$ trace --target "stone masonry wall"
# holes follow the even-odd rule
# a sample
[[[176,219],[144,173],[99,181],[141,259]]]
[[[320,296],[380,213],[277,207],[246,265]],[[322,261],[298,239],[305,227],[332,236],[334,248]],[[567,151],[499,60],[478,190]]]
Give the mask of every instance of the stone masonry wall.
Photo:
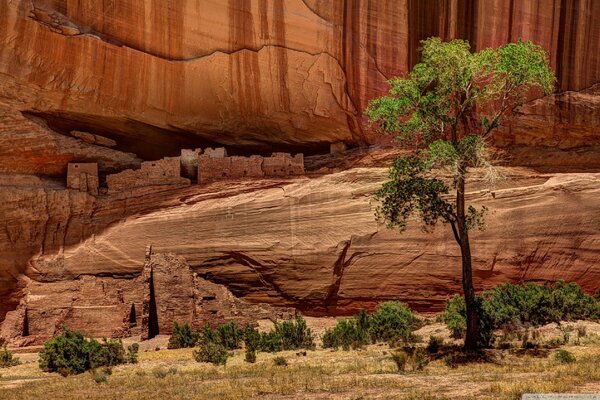
[[[253,177],[258,178],[266,176],[279,176],[300,175],[304,174],[304,167],[303,154],[297,154],[294,158],[288,153],[273,153],[271,157],[254,156],[246,157],[237,156],[216,158],[204,153],[198,157],[198,183],[202,184],[225,179],[237,179],[247,177]]]
[[[88,192],[97,196],[99,187],[98,168],[97,163],[69,163],[67,170],[67,188],[78,190],[82,192]]]
[[[198,156],[203,153],[201,147],[193,150],[189,149],[182,149],[180,162],[181,168],[181,176],[189,179],[193,182],[196,182],[198,177]]]
[[[183,185],[190,184],[190,180],[181,177],[181,164],[180,157],[166,157],[161,160],[143,162],[140,169],[136,170],[128,169],[116,174],[107,175],[106,179],[108,187],[109,194],[121,191],[135,187],[139,187],[155,185]]]

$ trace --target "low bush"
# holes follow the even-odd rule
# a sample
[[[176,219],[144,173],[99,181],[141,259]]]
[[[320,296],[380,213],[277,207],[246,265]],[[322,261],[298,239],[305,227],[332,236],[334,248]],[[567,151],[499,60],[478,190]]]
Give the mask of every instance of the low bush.
[[[121,340],[104,339],[100,343],[95,340],[89,340],[90,356],[90,366],[94,368],[102,366],[115,366],[121,364],[126,363],[125,352]]]
[[[340,320],[334,327],[327,330],[322,337],[323,347],[337,349],[340,347],[344,350],[356,349],[361,347],[370,343],[370,335],[369,331],[370,323],[370,317],[366,311],[362,311],[350,319]]]
[[[491,344],[493,330],[509,326],[513,329],[523,326],[540,326],[548,323],[581,319],[600,319],[600,303],[591,296],[585,294],[576,283],[567,283],[560,281],[553,284],[502,284],[477,296],[478,313],[480,318],[480,345],[487,346]],[[446,302],[443,319],[447,326],[456,337],[464,336],[466,328],[464,298],[457,296]]]
[[[39,363],[40,368],[47,372],[57,372],[64,376],[81,373],[91,369],[103,366],[112,366],[124,363],[126,362],[124,349],[121,340],[110,340],[104,339],[102,343],[92,339],[85,338],[82,333],[78,331],[74,332],[65,327],[61,334],[49,340],[44,343],[44,349],[40,352]]]
[[[411,310],[404,303],[397,301],[391,301],[380,304],[377,308],[374,313],[371,313],[369,331],[373,342],[384,342],[395,343],[400,341],[406,343],[410,342],[413,338],[412,332],[419,328],[419,321]]]
[[[20,362],[19,358],[15,357],[14,357],[13,353],[7,350],[6,345],[3,345],[1,350],[0,348],[0,368],[5,368],[15,366],[20,364]]]
[[[259,349],[260,351],[273,353],[283,350],[282,338],[275,330],[270,332],[266,333],[265,332],[261,333],[260,344]]]
[[[561,348],[554,353],[554,357],[556,361],[562,364],[571,363],[575,362],[576,360],[575,356],[570,352]]]
[[[127,349],[126,357],[126,362],[129,363],[134,364],[138,362],[139,343],[134,343],[130,345],[129,345]]]
[[[199,339],[199,333],[193,329],[187,322],[180,326],[177,322],[173,322],[173,331],[169,339],[167,347],[168,349],[191,348],[195,347]]]
[[[284,357],[280,356],[278,356],[274,358],[274,364],[277,366],[286,366],[288,365],[287,361]]]
[[[241,345],[244,340],[245,334],[245,330],[240,327],[239,325],[234,322],[228,322],[228,323],[220,325],[213,329],[208,325],[205,325],[200,336],[200,341],[205,343],[207,342],[218,343],[228,350],[232,350],[241,348]]]
[[[275,332],[281,339],[281,345],[283,350],[287,350],[306,349],[311,350],[315,348],[314,339],[311,330],[307,326],[305,319],[299,315],[292,320],[287,320],[275,324]]]
[[[261,335],[259,331],[255,328],[248,324],[244,329],[244,345],[247,351],[249,350],[256,351],[260,350],[261,342]]]
[[[245,361],[249,363],[255,363],[256,361],[256,351],[253,349],[246,349],[245,356]]]
[[[206,340],[201,343],[199,350],[193,351],[193,355],[194,359],[198,362],[212,363],[214,365],[225,365],[229,356],[229,351],[221,344]]]
[[[217,328],[217,336],[220,343],[227,349],[232,350],[241,348],[242,343],[244,338],[244,330],[238,325],[234,322],[230,322],[225,324],[221,325]]]

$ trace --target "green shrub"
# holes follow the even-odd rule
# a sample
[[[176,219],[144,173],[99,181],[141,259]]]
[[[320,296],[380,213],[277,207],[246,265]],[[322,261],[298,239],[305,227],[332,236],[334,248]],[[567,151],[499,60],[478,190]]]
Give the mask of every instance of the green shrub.
[[[244,345],[246,350],[250,350],[255,351],[259,350],[261,346],[261,335],[259,331],[255,328],[249,325],[244,328]]]
[[[466,320],[465,318],[466,312],[464,299],[458,295],[446,300],[445,309],[442,315],[443,321],[451,332],[452,337],[456,339],[464,337],[466,333]]]
[[[287,361],[284,357],[280,356],[278,356],[274,358],[274,364],[278,366],[286,366],[288,365]]]
[[[566,321],[580,319],[584,320],[600,318],[600,303],[590,296],[585,294],[576,283],[566,283],[561,280],[553,284],[542,284],[528,283],[519,285],[507,284],[500,285],[489,291],[485,291],[483,295],[487,304],[486,308],[491,317],[494,327],[500,327],[510,322],[538,326],[553,322]]]
[[[418,328],[419,324],[417,319],[412,311],[403,303],[396,301],[391,301],[380,304],[370,318],[370,333],[373,342],[389,342],[394,343],[399,341],[408,342],[412,339],[412,331]]]
[[[90,366],[94,368],[102,366],[113,366],[125,363],[126,362],[125,353],[121,340],[104,339],[101,343],[94,340],[89,340],[90,356]]]
[[[225,365],[229,356],[229,352],[222,344],[213,342],[208,340],[202,342],[198,351],[193,351],[193,355],[194,359],[198,362],[202,362],[211,363],[215,365]]]
[[[117,365],[125,362],[125,352],[120,340],[110,340],[104,339],[102,343],[92,339],[86,339],[81,332],[74,332],[65,327],[61,334],[49,340],[44,343],[44,349],[40,352],[39,363],[40,368],[47,372],[58,372],[64,376],[81,373],[96,367]]]
[[[210,342],[222,345],[225,349],[230,350],[239,349],[245,337],[245,330],[234,322],[228,322],[228,323],[220,325],[213,329],[208,325],[205,325],[202,332],[200,342]],[[253,328],[247,327],[251,329]]]
[[[549,323],[579,319],[600,319],[600,303],[590,296],[585,294],[577,284],[559,281],[553,284],[539,284],[531,283],[514,285],[509,283],[500,285],[476,297],[480,322],[480,345],[488,346],[493,339],[492,330],[510,326],[513,331],[519,327],[531,325],[538,326]],[[464,298],[457,296],[446,302],[443,320],[456,338],[464,336],[466,328]]]
[[[275,332],[281,339],[281,343],[283,350],[287,350],[306,349],[310,350],[315,348],[314,339],[311,331],[307,326],[306,322],[302,316],[298,315],[292,320],[283,321],[275,324]]]
[[[167,349],[191,348],[195,347],[198,341],[199,337],[199,333],[193,329],[187,322],[180,326],[177,322],[173,322],[173,331],[169,339]]]
[[[562,364],[571,363],[575,362],[576,360],[575,356],[570,352],[561,348],[554,353],[554,357],[556,361]]]
[[[6,345],[4,345],[0,351],[0,368],[3,368],[15,366],[20,364],[20,362],[19,358],[13,356],[13,353],[7,350]]]
[[[259,350],[272,353],[284,350],[283,349],[283,344],[281,336],[275,330],[270,332],[266,333],[265,332],[261,333]]]
[[[231,322],[221,325],[217,328],[217,334],[218,340],[226,349],[231,350],[237,349],[241,348],[241,344],[244,338],[244,330],[238,325],[234,322]]]
[[[131,363],[134,364],[138,362],[138,357],[139,345],[138,343],[134,343],[130,345],[129,345],[127,349],[126,360],[127,363]]]
[[[256,351],[253,349],[246,349],[245,356],[245,361],[249,363],[255,363],[256,361]]]
[[[340,320],[334,327],[327,330],[322,337],[323,347],[336,349],[340,347],[344,350],[355,349],[363,346],[369,344],[370,340],[369,328],[370,326],[370,317],[366,311],[362,311],[350,319]]]

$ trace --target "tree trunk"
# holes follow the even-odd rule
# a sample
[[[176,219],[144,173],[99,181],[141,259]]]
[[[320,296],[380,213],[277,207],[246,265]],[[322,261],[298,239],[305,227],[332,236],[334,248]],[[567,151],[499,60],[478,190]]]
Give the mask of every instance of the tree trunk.
[[[466,308],[466,334],[464,346],[466,351],[474,351],[478,349],[479,326],[479,322],[473,282],[471,253],[467,227],[466,222],[465,201],[464,197],[465,193],[465,181],[464,176],[467,170],[462,170],[459,175],[457,181],[457,196],[456,200],[457,216],[457,221],[462,261],[462,280],[464,297]]]

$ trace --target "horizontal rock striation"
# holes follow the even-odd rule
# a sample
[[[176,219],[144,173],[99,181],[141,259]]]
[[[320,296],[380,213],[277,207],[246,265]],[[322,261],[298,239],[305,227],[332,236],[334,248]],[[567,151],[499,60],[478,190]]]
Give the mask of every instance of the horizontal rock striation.
[[[180,148],[204,147],[207,141],[248,149],[324,151],[333,141],[355,145],[378,140],[365,129],[362,112],[369,100],[387,91],[386,79],[407,72],[418,60],[419,40],[432,36],[468,38],[476,50],[523,38],[536,41],[548,50],[553,68],[557,71],[559,90],[575,93],[546,100],[546,105],[525,108],[524,123],[517,123],[499,143],[525,143],[531,147],[546,149],[554,147],[544,139],[557,130],[566,132],[566,141],[597,143],[597,91],[582,92],[600,81],[600,25],[593,23],[600,18],[600,3],[583,0],[541,0],[525,2],[498,0],[420,0],[380,1],[264,0],[232,2],[201,0],[172,4],[167,2],[125,1],[100,4],[96,1],[37,0],[5,2],[0,6],[0,100],[13,112],[28,112],[45,120],[55,129],[69,136],[71,131],[83,131],[117,144],[114,148],[137,154],[148,160],[177,155]],[[56,173],[52,158],[32,160],[23,155],[11,153],[18,163],[0,163],[0,171]],[[584,121],[571,121],[561,116],[571,107],[592,107],[595,117]],[[584,143],[581,147],[594,167],[600,166],[597,153]],[[21,138],[23,146],[33,148],[41,133]],[[547,117],[537,118],[541,107]],[[0,141],[0,152],[9,152]],[[536,161],[518,159],[530,165]]]
[[[133,279],[142,272],[145,247],[150,244],[156,252],[171,252],[185,257],[192,271],[202,278],[227,286],[235,296],[253,302],[296,307],[310,314],[346,314],[388,299],[400,299],[423,311],[439,310],[447,297],[460,291],[460,253],[447,227],[440,227],[430,234],[423,233],[415,223],[402,236],[375,223],[372,195],[385,177],[385,168],[357,168],[320,177],[222,183],[157,192],[130,191],[128,197],[104,199],[73,191],[41,191],[42,197],[35,201],[22,199],[21,214],[8,219],[10,238],[2,237],[2,243],[13,243],[4,249],[2,262],[12,262],[13,269],[26,262],[28,268],[20,271],[34,282],[68,282],[90,276]],[[589,292],[595,291],[600,280],[599,215],[600,174],[586,173],[534,175],[530,170],[504,170],[510,179],[491,191],[478,184],[470,188],[469,201],[490,207],[486,231],[472,233],[476,287],[481,290],[502,282],[558,280],[577,281]],[[24,230],[15,219],[27,213],[42,215],[47,206],[53,219],[49,221],[45,215]],[[25,279],[23,292],[27,293],[32,283]],[[18,238],[32,237],[27,246]]]

